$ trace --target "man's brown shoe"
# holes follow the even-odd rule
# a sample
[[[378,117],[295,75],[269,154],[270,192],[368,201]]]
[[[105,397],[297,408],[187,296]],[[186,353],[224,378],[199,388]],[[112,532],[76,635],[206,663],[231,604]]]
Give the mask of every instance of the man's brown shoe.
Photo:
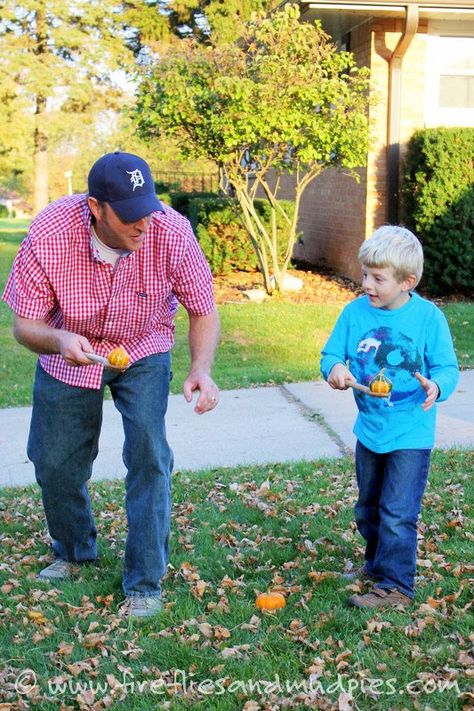
[[[396,607],[400,606],[404,608],[411,604],[411,598],[396,589],[385,589],[377,587],[373,587],[371,591],[363,595],[354,595],[349,599],[350,604],[359,608],[368,609],[384,607]]]

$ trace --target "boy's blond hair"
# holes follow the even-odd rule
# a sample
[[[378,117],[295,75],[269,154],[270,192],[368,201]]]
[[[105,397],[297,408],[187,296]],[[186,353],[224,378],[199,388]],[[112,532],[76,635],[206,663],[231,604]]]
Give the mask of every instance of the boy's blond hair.
[[[359,259],[362,265],[372,268],[393,268],[395,279],[400,283],[413,274],[416,278],[415,286],[419,283],[423,270],[423,250],[421,244],[415,235],[404,227],[392,225],[385,225],[377,229],[361,246],[359,252]]]

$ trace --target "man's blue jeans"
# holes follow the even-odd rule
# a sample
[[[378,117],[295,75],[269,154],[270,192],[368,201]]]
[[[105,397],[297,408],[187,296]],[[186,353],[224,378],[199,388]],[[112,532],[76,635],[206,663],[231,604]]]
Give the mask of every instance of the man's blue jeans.
[[[422,498],[428,478],[431,450],[420,449],[406,450],[398,450],[381,454],[373,452],[357,441],[356,450],[356,469],[359,497],[355,507],[355,518],[359,531],[366,541],[365,566],[368,573],[377,579],[376,587],[387,589],[396,589],[410,597],[414,597],[414,580],[416,568],[417,522],[421,507]]]
[[[28,455],[35,465],[36,478],[41,488],[43,503],[54,553],[65,560],[79,562],[95,560],[97,556],[96,529],[91,509],[87,485],[92,473],[92,464],[98,453],[98,442],[102,419],[102,404],[105,385],[109,386],[116,406],[122,416],[125,438],[122,458],[127,469],[125,502],[128,524],[128,532],[125,549],[123,588],[126,596],[161,595],[160,581],[167,570],[171,507],[170,484],[173,456],[166,439],[165,416],[168,401],[171,359],[169,352],[146,357],[135,363],[122,373],[104,370],[101,390],[72,387],[49,376],[38,363],[34,387],[33,410],[28,446]]]

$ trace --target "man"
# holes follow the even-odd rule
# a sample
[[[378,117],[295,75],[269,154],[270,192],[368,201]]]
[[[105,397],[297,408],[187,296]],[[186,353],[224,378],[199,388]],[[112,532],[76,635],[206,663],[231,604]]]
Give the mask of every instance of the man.
[[[34,220],[14,262],[3,296],[14,312],[14,336],[21,344],[40,355],[36,373],[28,451],[41,490],[55,561],[39,573],[41,579],[58,580],[71,576],[74,564],[97,559],[96,533],[87,487],[98,448],[104,390],[107,385],[122,416],[125,438],[123,457],[127,469],[125,502],[128,522],[123,581],[127,613],[133,617],[148,617],[161,609],[161,580],[167,569],[170,520],[170,477],[174,458],[166,440],[165,423],[170,377],[170,357],[178,299],[188,311],[191,367],[183,385],[185,399],[191,403],[193,391],[200,391],[194,411],[201,415],[218,404],[218,390],[210,375],[219,329],[210,271],[187,220],[157,199],[148,163],[133,154],[117,152],[102,156],[90,169],[87,195],[75,195],[59,199],[43,210]],[[119,372],[91,360],[87,354],[106,355],[121,344],[130,356],[130,366]]]

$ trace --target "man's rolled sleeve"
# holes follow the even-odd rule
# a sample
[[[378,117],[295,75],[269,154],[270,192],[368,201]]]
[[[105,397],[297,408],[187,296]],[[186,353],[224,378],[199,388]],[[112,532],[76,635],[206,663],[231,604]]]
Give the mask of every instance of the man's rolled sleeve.
[[[30,239],[26,238],[23,242],[13,264],[2,298],[18,316],[29,319],[44,319],[54,306],[55,302],[54,293],[43,269],[34,252]]]
[[[184,307],[190,314],[198,316],[211,314],[215,309],[212,275],[208,264],[200,247],[195,238],[191,233],[184,255],[173,277],[173,292]]]

